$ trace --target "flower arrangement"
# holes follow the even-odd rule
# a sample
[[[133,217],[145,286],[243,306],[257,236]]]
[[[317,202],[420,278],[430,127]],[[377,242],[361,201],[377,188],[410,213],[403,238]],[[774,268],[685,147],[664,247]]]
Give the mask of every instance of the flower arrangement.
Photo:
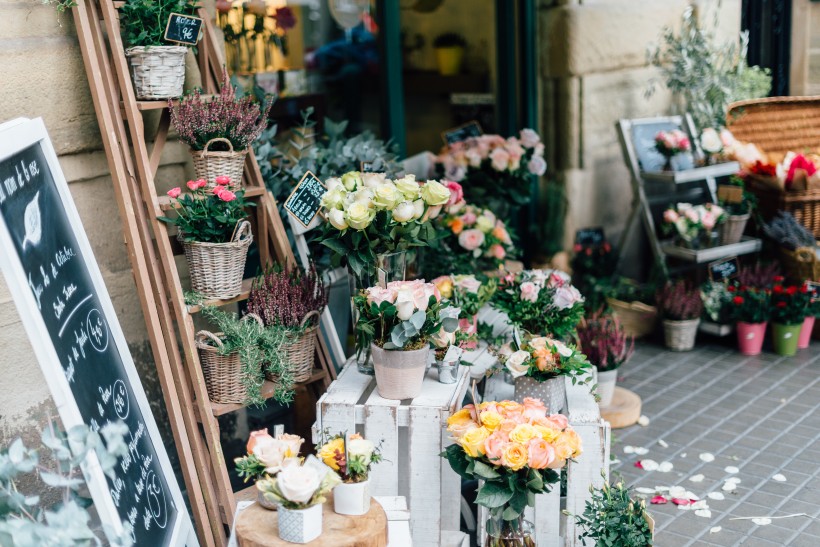
[[[273,102],[260,106],[250,95],[237,99],[235,90],[226,71],[224,71],[220,94],[210,100],[203,100],[200,89],[180,99],[176,106],[169,102],[171,109],[171,120],[179,135],[180,140],[188,145],[192,150],[201,151],[212,139],[221,138],[228,139],[236,152],[244,151],[259,137],[267,125],[267,117]],[[208,149],[212,151],[228,151],[227,145],[217,141]]]
[[[437,158],[438,169],[446,178],[463,184],[467,201],[478,206],[489,208],[502,218],[509,221],[512,208],[528,204],[531,196],[530,183],[530,176],[542,176],[546,171],[547,166],[544,157],[544,146],[536,132],[531,129],[523,129],[518,136],[504,138],[498,135],[483,135],[452,144],[445,148]]]
[[[615,316],[598,311],[582,321],[577,330],[580,349],[585,355],[587,360],[600,371],[615,370],[630,359],[634,352],[634,338],[626,334],[623,327]]]
[[[195,15],[199,3],[195,0],[128,0],[119,8],[120,16],[120,29],[124,44],[128,47],[143,46],[159,46],[178,45],[168,43],[163,39],[166,24],[171,14],[174,13],[191,16]],[[73,2],[65,1],[62,5],[73,6]]]
[[[252,431],[246,446],[247,454],[234,460],[238,475],[245,482],[251,480],[256,481],[265,477],[275,475],[280,472],[287,460],[297,459],[304,440],[297,435],[283,434],[274,437],[269,434],[267,428],[256,431]]]
[[[785,280],[782,276],[775,277],[771,292],[771,320],[775,323],[786,325],[797,325],[801,324],[807,315],[810,302],[810,297],[808,287],[804,284],[801,286],[784,284]]]
[[[767,288],[761,288],[751,287],[744,285],[729,285],[728,290],[731,295],[731,306],[730,310],[732,318],[738,322],[754,324],[764,323],[769,320],[771,313],[771,291]]]
[[[365,439],[359,434],[355,433],[348,436],[347,441],[345,434],[338,434],[332,437],[319,448],[317,453],[319,458],[332,469],[339,474],[343,483],[359,483],[368,480],[370,470],[373,465],[379,463],[382,459],[379,448],[371,441]]]
[[[698,205],[693,205],[689,203],[678,203],[676,207],[670,207],[663,213],[664,227],[665,233],[674,233],[685,244],[694,248],[711,245],[712,240],[712,232],[717,225],[725,220],[725,213],[722,207],[709,203]]]
[[[400,179],[390,180],[382,173],[347,172],[339,178],[326,179],[327,190],[321,201],[323,215],[327,222],[323,223],[318,239],[324,245],[332,250],[337,263],[344,257],[355,274],[359,275],[376,263],[376,255],[424,246],[436,238],[436,231],[431,222],[451,199],[451,189],[438,181],[430,180],[422,184],[418,183],[413,175],[408,175]]]
[[[218,177],[218,185],[211,190],[207,190],[207,183],[204,179],[190,180],[186,184],[190,192],[183,193],[180,187],[171,188],[166,194],[175,201],[174,209],[177,214],[172,218],[163,216],[158,219],[177,227],[185,241],[191,241],[213,243],[223,243],[231,241],[239,222],[247,217],[245,208],[256,204],[244,200],[244,190],[233,191],[228,189],[231,184],[230,177]]]
[[[683,321],[699,319],[703,311],[703,302],[699,290],[683,280],[672,283],[668,282],[656,292],[656,302],[664,318],[673,321]]]
[[[574,333],[576,325],[580,322],[584,312],[582,295],[570,282],[569,276],[556,270],[528,270],[515,274],[509,274],[500,279],[498,289],[491,304],[507,314],[512,323],[535,335],[544,334],[561,339]]]
[[[653,545],[653,536],[648,519],[644,500],[637,501],[632,499],[629,489],[621,481],[612,486],[608,481],[599,489],[591,488],[591,497],[586,501],[583,515],[572,515],[564,510],[564,514],[574,517],[581,531],[579,538],[585,546],[587,539],[594,541],[596,545],[605,545],[629,547],[645,547]]]
[[[301,462],[298,458],[287,459],[277,475],[256,482],[256,487],[263,495],[266,500],[289,510],[301,510],[325,503],[326,497],[334,487],[341,483],[340,477],[334,472],[326,467],[305,462]]]
[[[545,405],[539,399],[525,398],[522,403],[510,401],[484,402],[478,406],[468,405],[448,418],[448,430],[456,441],[442,453],[456,473],[466,479],[480,481],[476,503],[489,509],[491,520],[488,524],[488,534],[497,537],[499,531],[520,531],[524,526],[522,516],[526,507],[532,504],[533,495],[548,492],[560,479],[558,471],[570,460],[581,455],[581,439],[569,425],[566,417],[559,414],[548,415]],[[535,546],[532,538],[525,545]],[[500,541],[491,545],[503,545]]]
[[[477,342],[477,323],[476,316],[481,308],[489,302],[497,290],[497,280],[493,278],[484,278],[480,280],[473,275],[451,275],[437,277],[432,282],[439,290],[443,298],[447,299],[460,309],[459,320],[459,329],[456,333],[456,343],[464,349],[475,349]]]
[[[655,136],[655,149],[663,156],[668,159],[682,153],[690,151],[691,145],[689,138],[683,131],[676,129],[669,131],[659,131]]]
[[[303,324],[306,316],[312,312],[317,312],[315,322],[311,320],[311,325],[318,323],[318,316],[327,304],[329,294],[313,264],[305,271],[298,267],[283,266],[276,264],[254,280],[247,302],[247,311],[261,317],[265,325],[275,325],[298,330],[308,325]]]
[[[725,282],[719,282],[707,281],[701,286],[700,291],[701,298],[703,302],[705,315],[712,321],[719,324],[724,324],[728,323],[732,312],[732,294],[733,286],[729,285]]]
[[[541,382],[560,376],[570,376],[574,384],[579,377],[588,373],[591,365],[585,356],[571,347],[557,340],[542,336],[531,338],[522,342],[521,347],[509,355],[500,355],[500,360],[504,365],[505,369],[515,378],[527,376]]]

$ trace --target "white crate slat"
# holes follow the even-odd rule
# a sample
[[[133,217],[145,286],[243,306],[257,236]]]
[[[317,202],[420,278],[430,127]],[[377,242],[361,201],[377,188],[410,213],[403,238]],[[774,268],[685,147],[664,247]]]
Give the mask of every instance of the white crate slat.
[[[413,543],[409,523],[408,521],[388,521],[388,547],[413,547]]]
[[[560,522],[562,516],[560,510],[561,499],[560,498],[560,483],[554,485],[551,492],[537,496],[534,511],[534,518],[532,522],[536,523],[536,545],[540,547],[559,547],[560,543]]]
[[[441,463],[440,467],[441,495],[440,503],[441,521],[441,526],[442,530],[460,530],[461,504],[461,479],[459,475],[454,472],[445,458],[440,457]],[[441,428],[441,451],[454,442],[445,428]]]
[[[409,503],[414,546],[419,547],[437,547],[441,541],[441,489],[434,486],[440,481],[442,459],[438,455],[441,451],[441,409],[419,406],[411,406],[408,436],[409,468]]]
[[[330,389],[317,401],[317,413],[318,431],[320,435],[325,431],[334,434],[347,431],[353,434],[356,430],[356,405],[370,385],[372,378],[362,374],[356,369],[355,360],[349,360],[347,365],[340,373],[333,383],[334,389]]]
[[[401,402],[396,400],[390,400],[379,397],[375,389],[369,397],[364,409],[364,437],[375,443],[381,443],[381,452],[383,459],[378,465],[374,466],[370,476],[372,494],[378,496],[399,496],[398,482],[399,466],[399,437],[398,412]]]
[[[442,535],[441,543],[439,545],[442,547],[470,547],[469,536],[459,531],[445,531]]]

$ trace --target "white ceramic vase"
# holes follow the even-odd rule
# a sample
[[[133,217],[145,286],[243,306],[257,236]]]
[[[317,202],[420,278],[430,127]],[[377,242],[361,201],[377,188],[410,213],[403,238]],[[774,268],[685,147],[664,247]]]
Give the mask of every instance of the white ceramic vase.
[[[322,533],[322,514],[323,508],[322,504],[317,504],[306,509],[294,510],[288,509],[280,505],[278,511],[278,522],[279,536],[282,540],[293,543],[302,544],[308,543],[319,537]]]
[[[369,512],[371,499],[369,485],[369,480],[357,483],[344,483],[340,484],[333,489],[334,511],[339,514],[354,516],[360,516]]]
[[[598,371],[597,376],[597,386],[596,391],[600,398],[599,405],[602,407],[607,407],[611,405],[617,381],[617,368],[616,370]]]

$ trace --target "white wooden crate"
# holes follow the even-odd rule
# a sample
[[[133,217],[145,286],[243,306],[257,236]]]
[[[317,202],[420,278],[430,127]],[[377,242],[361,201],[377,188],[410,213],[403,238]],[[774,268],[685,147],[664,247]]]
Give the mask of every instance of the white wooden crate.
[[[351,359],[317,403],[317,421],[313,427],[314,442],[318,442],[322,432],[358,431],[374,442],[381,441],[384,461],[374,467],[371,473],[371,491],[374,496],[406,496],[410,512],[410,528],[414,547],[449,545],[461,546],[465,536],[460,533],[460,479],[439,454],[452,442],[446,431],[446,419],[459,409],[469,384],[469,371],[463,366],[456,384],[440,384],[434,367],[427,373],[420,397],[404,401],[384,399],[378,395],[374,377],[361,374],[356,368],[355,360]]]

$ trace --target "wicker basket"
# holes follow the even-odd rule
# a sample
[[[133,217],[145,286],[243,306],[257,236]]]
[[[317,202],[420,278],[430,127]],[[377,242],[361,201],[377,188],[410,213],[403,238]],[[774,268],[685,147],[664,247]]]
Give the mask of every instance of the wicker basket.
[[[701,319],[695,319],[691,320],[663,320],[666,347],[674,351],[689,351],[694,348],[698,327]]]
[[[718,229],[720,245],[726,245],[738,243],[741,239],[750,216],[749,212],[744,215],[729,215],[726,221],[721,224]]]
[[[154,46],[148,47],[139,46],[126,49],[125,53],[129,60],[134,88],[137,99],[166,99],[182,96],[185,73],[185,60],[188,48],[179,46]]]
[[[182,233],[178,236],[183,246],[190,273],[192,291],[199,293],[206,299],[227,299],[235,297],[241,293],[242,283],[246,258],[249,247],[253,239],[250,222],[243,220],[238,225],[230,242],[221,243],[185,242]]]
[[[221,338],[224,333],[214,333],[204,330],[197,332],[195,341],[198,351],[209,398],[212,403],[224,404],[245,403],[247,396],[247,390],[242,381],[240,354],[236,351],[226,355],[220,354],[220,350],[224,347]],[[254,314],[247,314],[241,320],[253,319],[262,324],[261,319]]]
[[[211,187],[216,186],[216,178],[220,176],[228,176],[231,180],[231,186],[240,187],[242,183],[242,177],[248,149],[235,152],[231,141],[222,137],[209,140],[201,151],[189,150],[192,156],[197,179],[205,179]],[[216,142],[226,143],[230,151],[210,151],[211,144]]]
[[[308,328],[296,335],[292,335],[292,340],[283,343],[282,348],[287,357],[288,366],[293,377],[293,382],[306,382],[311,376],[313,371],[315,348],[317,340],[318,324]],[[314,317],[319,317],[319,312],[315,310],[305,315],[302,321],[302,328],[306,324]],[[266,379],[276,382],[279,380],[278,376],[266,372]]]
[[[781,262],[784,268],[785,274],[790,278],[798,281],[803,280],[817,281],[820,280],[820,260],[817,256],[816,249],[809,247],[801,247],[794,251],[789,250],[781,247]]]
[[[629,303],[613,298],[607,298],[607,302],[623,327],[626,334],[638,338],[651,334],[655,329],[657,322],[658,311],[656,307],[639,302],[633,302]]]

